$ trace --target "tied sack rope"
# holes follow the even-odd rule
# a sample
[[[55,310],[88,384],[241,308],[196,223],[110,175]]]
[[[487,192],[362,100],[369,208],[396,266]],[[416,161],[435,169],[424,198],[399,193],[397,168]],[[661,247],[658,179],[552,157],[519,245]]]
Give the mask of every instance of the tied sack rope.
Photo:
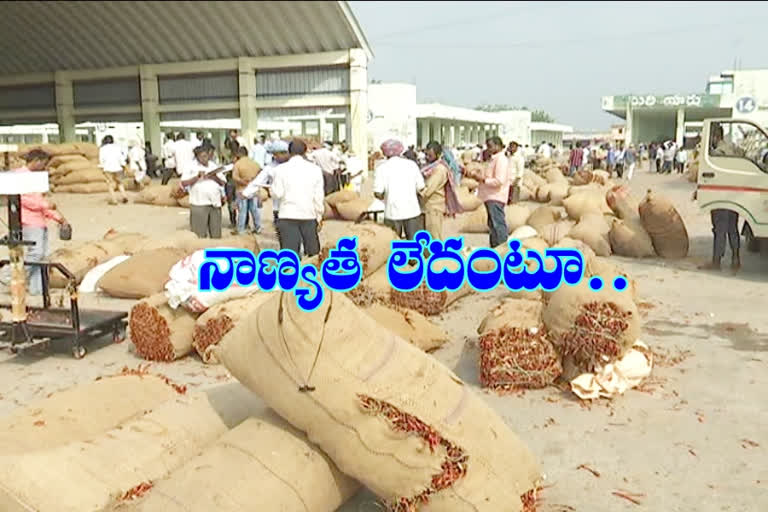
[[[333,305],[333,297],[331,294],[331,301],[324,318],[323,325],[321,329],[320,339],[314,359],[306,378],[301,379],[302,384],[298,387],[300,392],[310,392],[315,391],[316,387],[308,385],[316,367],[324,340],[326,326],[329,320]],[[278,331],[280,340],[297,375],[301,374],[291,353],[285,336],[284,327],[284,316],[283,299],[286,292],[281,292],[278,313]],[[297,327],[305,336],[307,335],[297,322]],[[260,331],[260,325],[257,321],[257,328],[259,331],[259,336],[263,338]]]

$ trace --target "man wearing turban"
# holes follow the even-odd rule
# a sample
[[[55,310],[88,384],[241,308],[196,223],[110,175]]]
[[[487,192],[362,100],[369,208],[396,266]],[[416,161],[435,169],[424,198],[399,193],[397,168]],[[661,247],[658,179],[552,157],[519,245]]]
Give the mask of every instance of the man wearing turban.
[[[390,139],[381,144],[381,150],[387,160],[376,169],[373,188],[374,196],[385,202],[384,222],[402,237],[404,232],[406,239],[412,240],[418,231],[424,229],[422,213],[418,195],[425,187],[424,179],[416,163],[401,156],[404,150],[402,143],[395,139]]]

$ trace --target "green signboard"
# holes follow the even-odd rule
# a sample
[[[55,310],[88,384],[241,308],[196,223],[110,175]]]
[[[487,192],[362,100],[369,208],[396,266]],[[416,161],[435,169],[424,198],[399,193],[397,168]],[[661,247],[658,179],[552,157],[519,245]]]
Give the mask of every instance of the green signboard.
[[[634,109],[654,108],[655,109],[676,109],[680,107],[691,108],[718,108],[720,105],[720,95],[706,94],[673,94],[669,95],[623,95],[603,98],[603,108],[606,110],[625,110],[628,104]]]

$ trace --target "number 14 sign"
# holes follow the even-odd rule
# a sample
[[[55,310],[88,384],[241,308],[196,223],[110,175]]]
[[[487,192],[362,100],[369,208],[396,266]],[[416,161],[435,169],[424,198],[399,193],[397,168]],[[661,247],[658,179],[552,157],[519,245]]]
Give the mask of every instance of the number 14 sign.
[[[737,111],[742,114],[750,114],[756,110],[757,104],[755,98],[751,97],[742,97],[737,101],[735,106]]]

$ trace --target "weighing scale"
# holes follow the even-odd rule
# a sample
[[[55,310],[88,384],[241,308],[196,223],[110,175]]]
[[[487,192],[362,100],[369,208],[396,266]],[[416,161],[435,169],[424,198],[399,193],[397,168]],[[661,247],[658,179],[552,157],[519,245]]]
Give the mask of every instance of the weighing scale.
[[[62,265],[54,262],[24,262],[24,246],[34,246],[34,242],[23,240],[21,220],[21,194],[32,193],[43,193],[49,191],[48,174],[44,172],[18,173],[0,172],[0,196],[7,201],[9,234],[0,240],[0,244],[9,247],[9,259],[0,260],[0,270],[9,264],[11,271],[10,294],[11,306],[0,304],[0,349],[7,348],[14,354],[34,347],[46,347],[54,340],[70,340],[73,357],[80,359],[86,355],[86,349],[83,343],[111,333],[115,342],[121,341],[124,337],[127,312],[82,310],[78,306],[77,282],[75,276]],[[42,277],[43,308],[26,307],[27,294],[25,265],[41,267]],[[68,281],[66,289],[69,295],[70,307],[66,309],[52,308],[49,290],[49,271],[60,271]],[[16,146],[0,145],[0,153],[5,153],[4,161],[7,168],[7,153],[17,151]]]

